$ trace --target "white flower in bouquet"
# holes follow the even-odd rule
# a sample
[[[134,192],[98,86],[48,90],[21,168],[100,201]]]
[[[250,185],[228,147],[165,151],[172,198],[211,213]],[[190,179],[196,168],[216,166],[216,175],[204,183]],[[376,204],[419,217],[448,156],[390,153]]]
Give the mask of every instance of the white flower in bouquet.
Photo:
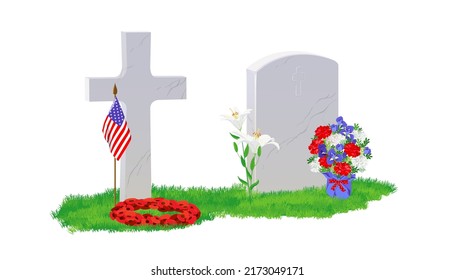
[[[346,141],[346,137],[343,135],[336,133],[338,134],[333,134],[326,138],[326,142],[328,145],[329,146],[336,146],[340,144],[344,144]]]
[[[314,159],[313,160],[313,161],[309,163],[311,172],[320,172],[320,170],[321,166],[319,162],[316,158]]]
[[[355,167],[361,172],[365,171],[365,169],[367,164],[368,158],[363,155],[356,157],[351,159],[351,162],[354,167]]]
[[[354,130],[352,134],[353,134],[354,138],[361,142],[362,142],[367,138],[365,132],[364,134],[363,130]]]

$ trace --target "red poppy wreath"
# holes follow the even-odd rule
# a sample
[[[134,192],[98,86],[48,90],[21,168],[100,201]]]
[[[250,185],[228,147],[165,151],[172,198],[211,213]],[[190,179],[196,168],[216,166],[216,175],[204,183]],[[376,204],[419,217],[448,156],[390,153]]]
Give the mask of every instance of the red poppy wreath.
[[[201,214],[200,210],[193,204],[189,203],[186,201],[178,201],[161,198],[149,198],[143,199],[129,198],[124,201],[117,203],[115,207],[111,209],[110,216],[111,219],[126,225],[134,226],[147,225],[190,225],[195,223]],[[155,209],[162,212],[167,212],[172,211],[181,213],[172,215],[166,214],[159,216],[155,216],[148,214],[140,214],[135,211],[141,209]]]

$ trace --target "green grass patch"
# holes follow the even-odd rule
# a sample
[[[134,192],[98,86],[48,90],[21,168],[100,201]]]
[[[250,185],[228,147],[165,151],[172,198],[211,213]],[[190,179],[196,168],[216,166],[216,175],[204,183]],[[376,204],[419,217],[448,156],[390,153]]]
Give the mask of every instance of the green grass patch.
[[[257,218],[280,218],[284,216],[299,218],[329,218],[336,214],[357,210],[366,209],[369,201],[379,200],[384,196],[394,193],[396,189],[392,183],[371,179],[358,178],[352,182],[352,196],[345,200],[335,199],[328,196],[325,192],[325,187],[315,187],[294,191],[284,191],[265,193],[254,193],[251,201],[244,190],[238,184],[228,188],[218,188],[210,189],[199,187],[184,189],[180,187],[152,186],[153,197],[162,197],[175,200],[185,200],[196,205],[200,209],[202,214],[196,225],[204,222],[213,220],[217,217],[223,217],[227,215],[242,218],[252,217]],[[185,227],[163,227],[143,226],[135,227],[124,225],[110,219],[109,213],[113,205],[113,190],[108,188],[105,192],[93,195],[70,195],[64,198],[63,202],[57,210],[51,212],[51,216],[71,232],[80,231],[107,231],[111,232],[124,231],[144,231],[167,230]],[[138,210],[140,214],[148,213],[155,215],[165,214],[155,210]],[[176,212],[167,212],[171,214]]]

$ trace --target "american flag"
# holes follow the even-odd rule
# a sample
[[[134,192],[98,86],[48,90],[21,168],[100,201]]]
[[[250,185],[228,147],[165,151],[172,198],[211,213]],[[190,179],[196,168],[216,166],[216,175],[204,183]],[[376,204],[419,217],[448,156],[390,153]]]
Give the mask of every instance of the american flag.
[[[120,159],[127,148],[131,141],[131,137],[130,130],[127,125],[127,122],[124,115],[117,97],[115,99],[109,112],[104,122],[102,131],[105,139],[109,143],[110,150],[114,157],[118,160]]]

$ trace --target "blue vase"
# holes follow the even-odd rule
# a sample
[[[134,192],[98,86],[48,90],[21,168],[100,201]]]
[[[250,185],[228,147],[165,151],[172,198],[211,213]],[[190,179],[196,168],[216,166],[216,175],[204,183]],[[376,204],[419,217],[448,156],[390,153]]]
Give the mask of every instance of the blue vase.
[[[351,175],[350,177],[346,176],[343,176],[339,177],[334,174],[330,172],[323,173],[327,180],[326,191],[326,193],[331,197],[335,197],[341,199],[346,199],[351,195],[352,187],[352,182],[355,178],[355,175]]]

